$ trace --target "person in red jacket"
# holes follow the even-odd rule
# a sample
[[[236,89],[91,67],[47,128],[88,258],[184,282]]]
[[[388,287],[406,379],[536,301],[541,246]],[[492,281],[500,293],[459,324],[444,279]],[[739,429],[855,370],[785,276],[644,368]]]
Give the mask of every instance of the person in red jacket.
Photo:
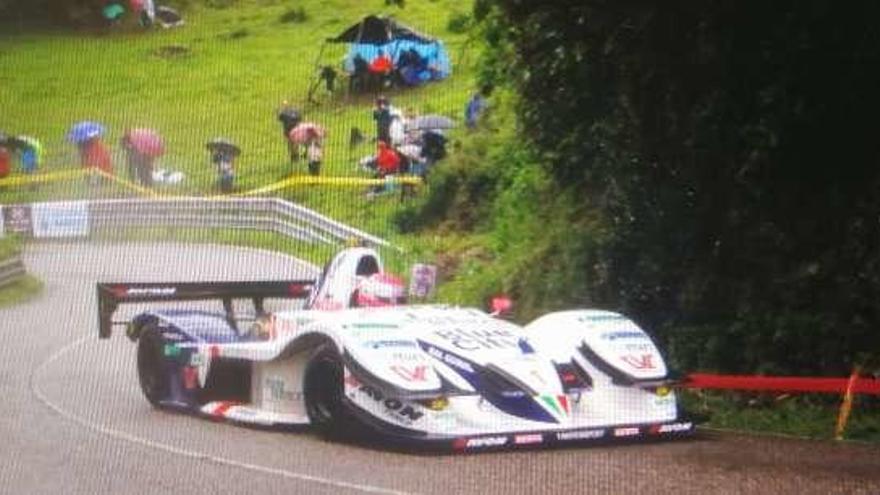
[[[397,151],[387,145],[387,143],[379,140],[376,161],[378,175],[380,178],[399,172],[401,160]]]
[[[385,76],[390,74],[394,67],[391,59],[384,51],[380,49],[377,56],[370,62],[368,69],[374,74]]]
[[[91,169],[92,168],[111,174],[113,173],[112,163],[109,151],[104,143],[97,137],[89,140],[79,145],[79,149],[81,162],[83,168]]]
[[[8,176],[11,172],[11,156],[8,150],[4,146],[0,145],[0,178],[4,178]]]
[[[384,141],[380,140],[378,146],[375,162],[376,178],[381,179],[387,176],[395,174],[400,171],[401,159],[397,151],[391,147]],[[386,189],[386,184],[374,186],[367,196],[371,197],[390,191]]]

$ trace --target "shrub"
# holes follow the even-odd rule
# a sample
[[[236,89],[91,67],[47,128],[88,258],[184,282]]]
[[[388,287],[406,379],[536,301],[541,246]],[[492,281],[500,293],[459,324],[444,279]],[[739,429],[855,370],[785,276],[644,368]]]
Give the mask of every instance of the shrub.
[[[308,14],[303,7],[297,7],[299,8],[290,9],[284,12],[279,18],[279,22],[284,23],[302,23],[306,22],[309,18]]]

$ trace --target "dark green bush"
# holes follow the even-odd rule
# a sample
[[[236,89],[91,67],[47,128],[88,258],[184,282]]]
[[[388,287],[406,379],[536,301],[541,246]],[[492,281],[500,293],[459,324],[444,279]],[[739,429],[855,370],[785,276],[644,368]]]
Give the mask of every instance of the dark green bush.
[[[303,23],[308,21],[309,17],[307,13],[303,7],[298,7],[285,11],[279,18],[279,22],[284,23]]]
[[[470,15],[465,13],[455,12],[450,17],[447,23],[447,31],[454,33],[462,33],[467,31],[472,26],[472,19]]]

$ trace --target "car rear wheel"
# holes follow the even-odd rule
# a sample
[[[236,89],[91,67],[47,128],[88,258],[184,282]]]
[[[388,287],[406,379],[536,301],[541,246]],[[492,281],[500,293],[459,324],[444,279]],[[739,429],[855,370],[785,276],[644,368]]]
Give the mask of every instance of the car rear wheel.
[[[164,361],[164,346],[161,336],[154,327],[147,327],[142,331],[138,342],[137,355],[137,365],[139,381],[143,394],[153,407],[160,407],[160,401],[168,397],[170,384]]]
[[[311,424],[325,437],[337,439],[351,439],[355,434],[353,416],[344,402],[344,387],[343,382],[344,376],[343,365],[339,355],[331,346],[324,346],[317,351],[308,364],[305,374],[305,385],[304,389],[306,410]]]

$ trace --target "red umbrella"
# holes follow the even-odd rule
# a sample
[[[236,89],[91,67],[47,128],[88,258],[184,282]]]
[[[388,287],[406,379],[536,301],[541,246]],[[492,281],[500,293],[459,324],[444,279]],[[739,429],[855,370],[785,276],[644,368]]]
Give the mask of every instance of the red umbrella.
[[[304,122],[299,124],[291,130],[288,136],[290,140],[296,144],[304,144],[310,141],[323,139],[326,133],[325,129],[319,125],[311,122]]]
[[[123,139],[127,142],[130,147],[144,155],[155,157],[161,156],[164,152],[164,143],[162,138],[155,130],[142,128],[130,130]]]

